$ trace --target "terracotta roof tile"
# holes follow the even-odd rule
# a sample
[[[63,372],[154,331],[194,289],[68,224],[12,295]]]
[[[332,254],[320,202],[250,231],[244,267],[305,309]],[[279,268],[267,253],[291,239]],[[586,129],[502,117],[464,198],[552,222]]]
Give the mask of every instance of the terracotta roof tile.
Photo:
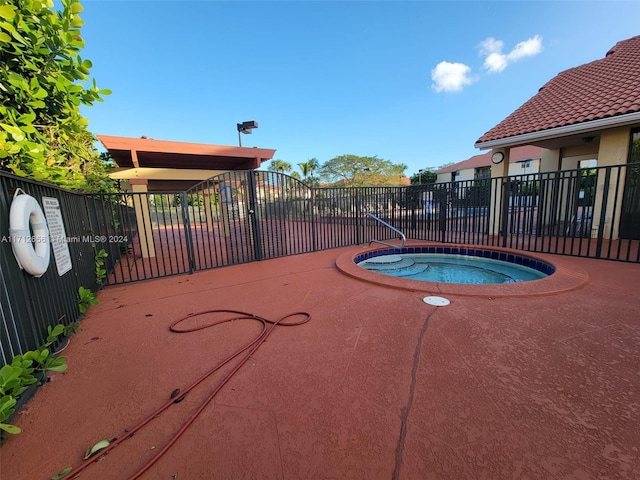
[[[640,35],[617,43],[602,59],[563,71],[543,86],[538,93],[500,123],[478,139],[478,143],[546,130],[640,111]]]

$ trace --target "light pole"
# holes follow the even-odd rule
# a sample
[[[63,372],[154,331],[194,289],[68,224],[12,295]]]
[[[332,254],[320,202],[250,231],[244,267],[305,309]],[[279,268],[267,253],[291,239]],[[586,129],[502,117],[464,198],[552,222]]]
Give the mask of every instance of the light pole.
[[[364,177],[363,186],[366,186],[367,172],[371,171],[369,167],[364,167],[363,169],[364,173]]]
[[[238,136],[239,142],[239,146],[242,147],[241,137],[241,133],[247,134],[251,134],[252,133],[252,129],[257,128],[258,128],[258,123],[254,121],[245,121],[247,122],[239,123],[237,125]]]
[[[424,169],[420,169],[419,172],[419,186],[421,186],[422,176],[422,172],[423,174]]]

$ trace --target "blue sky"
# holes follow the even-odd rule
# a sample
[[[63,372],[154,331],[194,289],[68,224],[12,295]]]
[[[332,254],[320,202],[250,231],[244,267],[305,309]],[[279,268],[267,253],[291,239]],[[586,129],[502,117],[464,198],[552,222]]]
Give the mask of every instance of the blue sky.
[[[342,154],[373,156],[407,165],[407,176],[425,168],[461,161],[482,152],[473,147],[476,140],[520,106],[559,72],[603,57],[616,42],[640,34],[640,1],[538,1],[466,2],[404,1],[144,1],[84,0],[82,35],[87,43],[81,55],[94,63],[91,73],[101,87],[114,91],[105,101],[83,110],[93,133],[213,144],[238,145],[236,123],[255,119],[260,127],[242,138],[243,145],[277,149],[274,157],[295,165],[315,156],[321,163]]]

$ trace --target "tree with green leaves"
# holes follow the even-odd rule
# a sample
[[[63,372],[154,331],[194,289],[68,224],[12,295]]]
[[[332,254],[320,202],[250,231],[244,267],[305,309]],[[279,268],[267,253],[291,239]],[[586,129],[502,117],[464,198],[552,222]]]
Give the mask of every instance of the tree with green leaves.
[[[287,173],[291,171],[292,167],[291,163],[279,159],[275,159],[270,162],[268,169],[270,171],[282,173]]]
[[[353,155],[341,155],[330,160],[323,164],[319,171],[320,177],[327,182],[335,185],[348,186],[390,186],[402,184],[402,180],[407,166],[403,164],[395,164],[390,161],[378,158],[377,156],[371,157],[364,157]]]
[[[437,173],[433,167],[428,167],[430,168],[420,170],[419,172],[414,174],[410,178],[411,185],[430,184],[435,183],[437,179]]]
[[[314,184],[315,180],[313,175],[316,170],[320,167],[320,163],[316,158],[312,158],[305,162],[297,164],[301,172],[303,177],[303,181],[309,184]]]
[[[2,99],[0,106],[0,169],[25,177],[56,184],[68,188],[89,191],[100,191],[114,189],[107,176],[106,167],[95,147],[95,138],[88,129],[88,120],[81,115],[80,106],[90,106],[111,91],[98,89],[95,80],[89,82],[90,61],[79,56],[85,42],[80,35],[80,27],[84,24],[79,15],[83,8],[78,0],[62,0],[62,10],[55,12],[53,0],[0,0],[0,95]]]

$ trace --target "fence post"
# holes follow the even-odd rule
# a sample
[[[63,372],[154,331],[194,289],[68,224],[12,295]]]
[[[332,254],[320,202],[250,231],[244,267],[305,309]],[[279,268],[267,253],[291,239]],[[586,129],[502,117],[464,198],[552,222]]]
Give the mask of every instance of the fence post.
[[[316,187],[310,187],[311,200],[310,204],[311,212],[310,219],[311,217],[312,239],[312,251],[314,252],[318,250],[317,243],[317,228],[316,221],[317,223],[317,218],[315,214],[316,208]]]
[[[195,267],[195,258],[193,240],[190,221],[188,203],[188,197],[187,192],[180,192],[180,203],[182,212],[183,224],[185,235],[185,240],[187,251],[189,266],[189,274],[193,273]]]
[[[258,261],[263,259],[261,237],[261,231],[259,222],[257,216],[257,212],[258,204],[256,188],[255,173],[252,171],[247,171],[247,180],[249,199],[249,205],[248,214],[250,219],[254,252],[255,258]]]
[[[415,237],[415,231],[417,227],[417,221],[416,206],[418,203],[418,201],[421,197],[421,192],[414,189],[411,188],[406,190],[406,195],[409,199],[405,200],[406,204],[410,205],[410,227],[414,232]],[[423,217],[423,227],[425,223],[425,219]]]
[[[355,204],[355,227],[356,233],[355,244],[359,245],[361,243],[360,226],[361,228],[360,203],[360,187],[356,187]]]
[[[604,232],[605,225],[607,217],[606,215],[609,191],[610,180],[611,176],[611,167],[607,167],[605,171],[605,177],[603,186],[602,201],[600,215],[597,238],[596,249],[596,258],[601,258],[602,249]],[[588,233],[591,235],[591,232]]]
[[[444,184],[445,186],[439,189],[439,200],[438,225],[440,236],[440,241],[445,243],[446,237],[447,216],[448,206],[448,189],[447,185],[450,184]]]
[[[508,177],[502,177],[502,211],[501,228],[502,240],[502,247],[507,247],[507,239],[509,216],[510,187],[510,182]]]

